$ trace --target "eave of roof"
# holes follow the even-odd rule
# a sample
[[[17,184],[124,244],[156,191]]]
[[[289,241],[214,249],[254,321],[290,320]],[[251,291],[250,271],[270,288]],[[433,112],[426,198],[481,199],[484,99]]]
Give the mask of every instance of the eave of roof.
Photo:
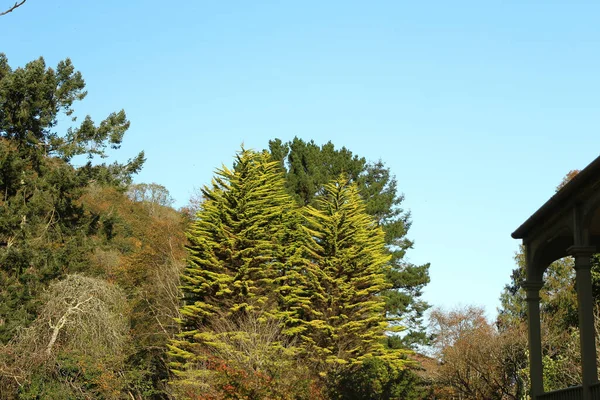
[[[585,185],[589,180],[595,176],[600,176],[600,155],[581,171],[545,203],[520,226],[510,235],[515,239],[523,239],[538,222],[542,221],[568,201],[572,196],[575,193]]]

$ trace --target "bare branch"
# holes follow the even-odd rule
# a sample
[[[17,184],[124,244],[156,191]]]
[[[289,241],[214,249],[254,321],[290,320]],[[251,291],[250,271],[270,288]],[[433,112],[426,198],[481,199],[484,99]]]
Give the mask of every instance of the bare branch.
[[[60,331],[68,321],[69,316],[73,313],[77,311],[84,312],[80,307],[86,303],[94,299],[93,295],[86,300],[80,302],[66,310],[56,325],[52,325],[51,320],[48,321],[48,323],[53,330],[51,338],[47,346],[46,350],[46,354],[49,355],[51,354],[53,346],[57,339],[58,335]]]
[[[5,11],[0,13],[0,16],[3,16],[13,11],[24,4],[26,1],[27,0],[23,0],[20,2],[15,2],[15,4],[9,9]]]

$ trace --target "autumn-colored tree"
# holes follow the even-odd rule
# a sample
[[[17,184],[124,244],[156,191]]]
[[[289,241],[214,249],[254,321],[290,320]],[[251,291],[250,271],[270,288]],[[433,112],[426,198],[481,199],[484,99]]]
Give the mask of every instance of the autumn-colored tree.
[[[483,309],[473,306],[447,311],[436,309],[431,312],[430,317],[431,324],[430,328],[434,338],[432,342],[434,353],[439,365],[430,366],[436,398],[447,399],[461,398],[466,399],[505,399],[520,400],[526,392],[523,382],[526,372],[525,353],[526,337],[524,328],[501,332],[487,320]]]
[[[127,367],[128,390],[138,398],[163,399],[169,390],[166,385],[169,375],[166,343],[179,332],[179,325],[174,320],[179,317],[180,297],[180,275],[183,269],[186,219],[182,214],[165,205],[148,203],[140,199],[131,200],[130,195],[114,188],[91,185],[82,199],[91,213],[99,216],[97,230],[91,239],[95,246],[89,260],[88,271],[117,284],[126,291],[130,307],[129,312],[131,341],[127,351]]]

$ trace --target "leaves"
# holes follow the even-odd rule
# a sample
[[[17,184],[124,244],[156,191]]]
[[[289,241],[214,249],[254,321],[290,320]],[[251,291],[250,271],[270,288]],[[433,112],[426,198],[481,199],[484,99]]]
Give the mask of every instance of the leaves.
[[[429,282],[429,264],[413,265],[404,259],[407,250],[414,245],[406,236],[411,224],[410,213],[402,209],[403,195],[398,192],[397,181],[382,161],[367,162],[364,158],[360,158],[344,147],[337,150],[331,141],[320,147],[312,141],[307,142],[295,137],[291,142],[283,143],[279,138],[269,141],[269,149],[272,159],[278,162],[286,177],[286,189],[302,205],[315,205],[318,197],[324,193],[326,184],[342,175],[351,182],[356,183],[361,197],[365,202],[366,212],[374,218],[384,231],[386,246],[391,258],[386,269],[386,278],[392,287],[382,293],[386,300],[386,312],[390,318],[402,319],[410,331],[401,338],[403,346],[412,347],[416,344],[424,344],[426,340],[422,318],[429,305],[421,299],[423,287]]]
[[[319,272],[318,280],[310,282],[312,313],[308,319],[311,327],[308,334],[317,356],[322,358],[330,365],[360,362],[364,357],[382,356],[386,353],[383,345],[384,333],[388,326],[385,314],[385,303],[380,294],[389,287],[385,279],[384,268],[390,257],[385,253],[383,232],[374,219],[368,216],[356,186],[343,177],[339,177],[336,181],[326,184],[323,195],[317,198],[315,207],[305,208],[306,229],[311,239],[308,244],[311,261]],[[397,357],[404,353],[396,351],[392,354]]]
[[[172,354],[186,361],[181,366],[203,356],[194,349],[194,343],[214,342],[215,338],[204,327],[215,318],[234,318],[240,315],[262,313],[280,318],[290,329],[299,322],[290,310],[300,307],[301,300],[297,288],[302,288],[301,277],[297,272],[302,259],[297,257],[295,249],[300,243],[290,242],[294,235],[293,200],[285,193],[283,177],[276,163],[269,161],[267,154],[259,154],[242,149],[236,158],[233,171],[224,166],[218,169],[212,185],[202,190],[204,200],[188,233],[189,245],[188,264],[182,278],[185,305],[181,308],[183,333],[181,339],[173,342]]]

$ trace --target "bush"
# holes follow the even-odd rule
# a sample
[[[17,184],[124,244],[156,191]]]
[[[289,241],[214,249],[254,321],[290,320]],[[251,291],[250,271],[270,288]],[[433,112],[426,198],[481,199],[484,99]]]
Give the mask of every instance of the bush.
[[[202,345],[203,362],[179,374],[179,378],[172,382],[175,394],[181,399],[202,400],[214,400],[237,399],[266,400],[276,399],[285,400],[317,400],[322,399],[319,380],[308,364],[302,361],[294,342],[281,333],[281,325],[279,321],[248,313],[238,318],[232,319],[221,317],[215,319],[206,334],[219,339],[212,345],[208,343]]]
[[[346,368],[331,378],[328,386],[331,399],[340,400],[413,400],[425,398],[428,392],[427,388],[423,386],[421,378],[412,370],[406,368],[401,369],[385,360],[377,357],[372,357],[364,360],[361,365]]]

